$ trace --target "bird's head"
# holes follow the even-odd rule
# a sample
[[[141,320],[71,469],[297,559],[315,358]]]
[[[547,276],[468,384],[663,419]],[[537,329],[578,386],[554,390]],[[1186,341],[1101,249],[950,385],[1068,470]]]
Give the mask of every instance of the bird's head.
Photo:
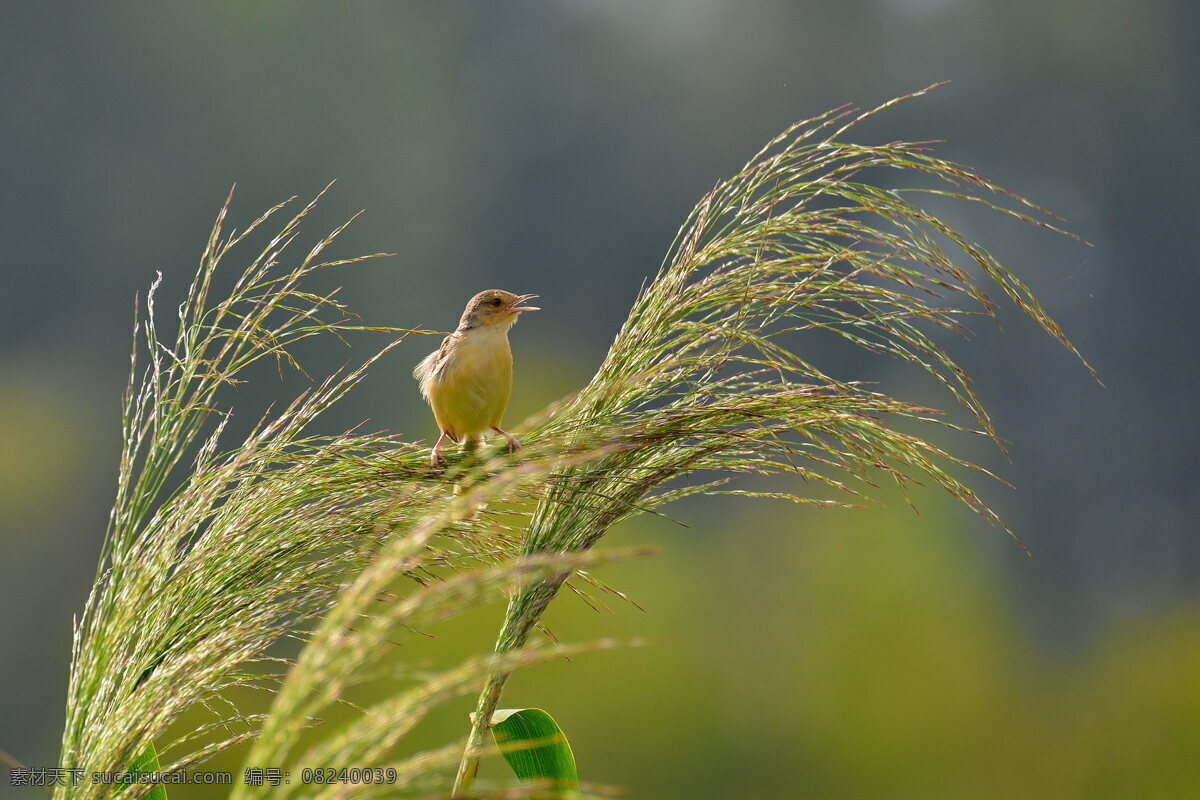
[[[499,325],[504,330],[514,323],[522,312],[541,310],[536,307],[522,305],[525,301],[538,297],[533,294],[519,295],[506,291],[493,289],[477,293],[467,304],[459,324],[459,330]]]

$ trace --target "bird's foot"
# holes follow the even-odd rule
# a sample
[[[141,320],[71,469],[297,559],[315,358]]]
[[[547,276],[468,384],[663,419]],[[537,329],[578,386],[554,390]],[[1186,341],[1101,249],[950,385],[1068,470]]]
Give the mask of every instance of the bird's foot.
[[[515,437],[498,427],[493,426],[492,430],[502,435],[506,440],[509,453],[513,453],[521,448],[521,444]]]
[[[443,430],[432,450],[430,461],[430,467],[436,469],[439,465],[444,466],[449,466],[448,461],[441,451],[441,447],[444,441],[448,438],[454,439],[455,438]]]

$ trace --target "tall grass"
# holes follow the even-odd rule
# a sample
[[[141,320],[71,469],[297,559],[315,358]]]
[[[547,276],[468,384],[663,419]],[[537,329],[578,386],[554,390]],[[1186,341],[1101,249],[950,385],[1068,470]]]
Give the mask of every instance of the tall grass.
[[[548,657],[613,644],[559,645],[534,636],[544,612],[565,584],[587,593],[595,584],[588,567],[634,553],[600,553],[595,545],[618,522],[691,495],[730,493],[847,506],[870,494],[879,478],[939,485],[990,521],[1001,523],[966,482],[976,468],[913,433],[922,426],[953,426],[936,411],[892,398],[883,387],[833,377],[805,356],[806,333],[824,330],[868,351],[895,357],[933,376],[976,423],[965,430],[996,438],[967,376],[938,341],[940,331],[963,332],[967,314],[994,314],[989,284],[1066,346],[1072,346],[1023,283],[985,250],[920,204],[925,197],[958,198],[1057,232],[1040,208],[931,153],[929,143],[848,144],[851,127],[899,100],[863,114],[844,107],[792,126],[704,197],[686,221],[656,277],[645,285],[592,381],[530,422],[520,454],[464,455],[444,470],[430,469],[422,447],[385,434],[314,435],[313,423],[356,386],[381,354],[417,331],[360,325],[335,298],[305,289],[309,275],[363,259],[321,260],[337,229],[304,255],[292,255],[311,202],[283,223],[264,249],[250,253],[227,295],[213,297],[214,279],[283,209],[277,206],[239,233],[225,231],[226,207],[217,218],[199,270],[166,335],[152,287],[137,317],[116,498],[96,582],[76,628],[61,763],[89,771],[122,770],[154,742],[167,769],[196,765],[224,749],[245,743],[245,766],[378,766],[396,770],[389,785],[279,785],[237,785],[229,797],[332,797],[470,793],[488,725],[512,670]],[[235,440],[228,431],[228,391],[260,360],[291,364],[290,347],[311,336],[352,336],[362,329],[389,332],[391,343],[355,366],[325,377]],[[394,648],[426,627],[499,597],[508,607],[492,652],[431,674]],[[465,741],[427,753],[405,748],[405,736],[436,706],[474,692],[476,713]],[[885,189],[871,181],[886,168],[932,185],[909,189]],[[57,798],[106,798],[114,789],[86,784],[56,787]],[[206,708],[212,720],[199,730],[179,731],[184,713]],[[349,721],[309,730],[336,705],[354,709]],[[245,690],[270,693],[266,712],[247,712]],[[745,476],[776,476],[770,492],[735,483]],[[351,706],[352,687],[372,679],[371,701]],[[294,655],[278,644],[297,640]]]

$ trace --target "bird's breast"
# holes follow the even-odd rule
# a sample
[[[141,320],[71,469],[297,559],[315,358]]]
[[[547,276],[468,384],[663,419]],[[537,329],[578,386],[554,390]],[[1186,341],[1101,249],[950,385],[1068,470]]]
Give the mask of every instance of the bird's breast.
[[[483,329],[467,330],[455,344],[444,365],[432,382],[430,398],[435,414],[445,428],[461,436],[469,436],[485,431],[492,425],[497,425],[507,403],[512,381],[512,359],[506,332]]]
[[[512,357],[506,333],[481,329],[467,331],[455,347],[447,371],[456,374],[459,380],[490,379],[499,379],[506,376],[511,380]]]

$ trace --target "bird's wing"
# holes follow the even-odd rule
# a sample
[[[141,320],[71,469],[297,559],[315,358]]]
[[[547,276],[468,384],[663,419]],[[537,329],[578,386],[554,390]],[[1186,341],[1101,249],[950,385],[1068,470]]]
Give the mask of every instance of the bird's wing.
[[[438,377],[448,361],[456,340],[456,334],[449,334],[442,342],[438,349],[432,352],[421,361],[413,370],[413,376],[419,383],[422,394],[427,400],[429,396],[429,384]]]

